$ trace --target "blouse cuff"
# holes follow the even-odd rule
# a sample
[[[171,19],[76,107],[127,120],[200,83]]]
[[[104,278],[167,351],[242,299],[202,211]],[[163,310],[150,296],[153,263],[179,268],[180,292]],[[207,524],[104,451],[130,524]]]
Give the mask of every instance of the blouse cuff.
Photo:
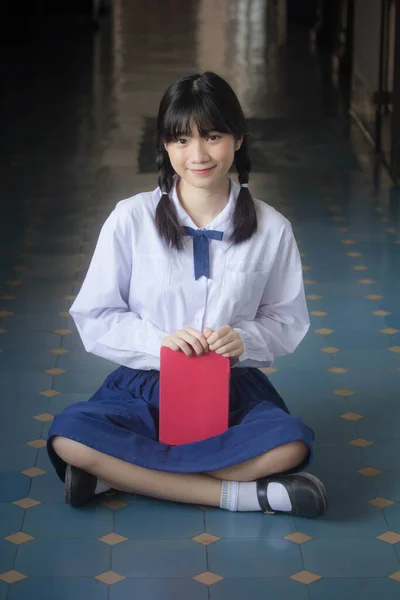
[[[116,348],[120,350],[125,350],[137,353],[147,354],[156,357],[160,357],[161,340],[169,334],[160,330],[152,323],[148,321],[135,318],[135,323],[128,323],[123,319],[118,325],[110,330],[99,339],[98,343],[112,348]]]

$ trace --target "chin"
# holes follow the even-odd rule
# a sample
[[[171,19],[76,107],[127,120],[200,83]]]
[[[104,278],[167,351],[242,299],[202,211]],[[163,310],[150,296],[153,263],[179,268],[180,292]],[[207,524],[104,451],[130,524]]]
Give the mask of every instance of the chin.
[[[204,178],[204,180],[200,180],[200,181],[196,178],[193,180],[187,182],[194,187],[201,189],[207,188],[211,186],[211,185],[215,185],[215,181],[211,178]]]
[[[195,187],[202,189],[217,185],[223,181],[228,177],[229,177],[229,173],[222,175],[214,172],[207,176],[203,176],[189,175],[189,177],[183,177],[187,183]]]

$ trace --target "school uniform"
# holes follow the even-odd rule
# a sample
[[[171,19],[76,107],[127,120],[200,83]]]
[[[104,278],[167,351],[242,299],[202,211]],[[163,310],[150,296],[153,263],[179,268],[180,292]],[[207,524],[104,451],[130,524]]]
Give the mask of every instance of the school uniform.
[[[312,456],[313,431],[298,418],[290,414],[284,402],[260,368],[270,366],[276,357],[293,352],[305,335],[309,327],[299,252],[288,220],[266,203],[255,200],[258,216],[258,231],[250,240],[238,245],[231,243],[232,217],[240,187],[232,180],[228,204],[219,215],[203,229],[204,236],[180,204],[177,196],[176,181],[170,197],[176,208],[180,223],[187,230],[182,253],[169,249],[160,237],[154,222],[156,208],[161,196],[160,188],[119,202],[102,227],[94,254],[83,285],[70,310],[86,350],[121,365],[107,377],[97,392],[86,402],[75,403],[56,416],[49,431],[48,451],[59,477],[64,481],[66,465],[52,449],[51,438],[56,435],[70,438],[116,458],[147,468],[178,473],[206,472],[234,465],[286,443],[301,440],[310,448],[308,463]],[[184,327],[217,329],[223,325],[231,325],[243,339],[245,351],[239,358],[231,361],[229,429],[223,434],[195,443],[172,447],[158,442],[160,346],[163,338]]]

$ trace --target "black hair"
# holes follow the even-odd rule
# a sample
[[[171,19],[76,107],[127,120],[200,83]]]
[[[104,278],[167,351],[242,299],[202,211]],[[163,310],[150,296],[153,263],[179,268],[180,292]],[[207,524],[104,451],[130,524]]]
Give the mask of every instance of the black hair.
[[[190,133],[192,121],[197,127],[200,135],[204,136],[211,131],[231,134],[236,140],[243,139],[240,149],[235,152],[234,162],[240,184],[248,184],[251,165],[248,149],[248,141],[246,120],[236,94],[226,81],[214,73],[206,72],[202,74],[195,74],[184,76],[169,87],[160,102],[157,124],[157,154],[156,163],[158,174],[158,181],[162,194],[156,210],[155,221],[159,234],[169,246],[182,251],[184,232],[179,223],[175,207],[169,197],[175,173],[164,145]],[[257,229],[257,216],[255,204],[247,187],[241,187],[237,200],[233,218],[233,232],[230,240],[237,244],[251,238]]]

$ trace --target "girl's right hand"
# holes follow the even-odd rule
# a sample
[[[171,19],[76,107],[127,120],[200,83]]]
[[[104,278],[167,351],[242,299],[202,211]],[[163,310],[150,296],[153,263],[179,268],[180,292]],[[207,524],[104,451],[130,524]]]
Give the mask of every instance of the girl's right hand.
[[[169,348],[175,351],[183,351],[188,356],[192,356],[194,350],[197,356],[209,351],[209,348],[207,340],[203,333],[191,328],[184,328],[162,339],[161,345]]]

